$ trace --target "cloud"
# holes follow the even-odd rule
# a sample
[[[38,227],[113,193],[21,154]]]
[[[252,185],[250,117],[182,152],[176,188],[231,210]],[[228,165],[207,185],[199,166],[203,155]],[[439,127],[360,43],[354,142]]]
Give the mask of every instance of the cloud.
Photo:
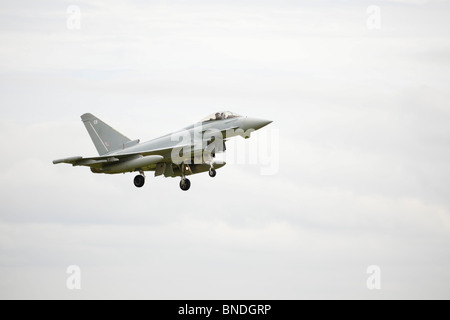
[[[366,29],[366,7],[351,1],[341,7],[322,0],[319,4],[234,2],[226,6],[208,2],[194,4],[157,2],[125,4],[96,1],[78,3],[82,13],[81,30],[66,29],[67,5],[51,2],[29,7],[3,3],[0,60],[0,98],[4,108],[0,128],[3,156],[0,160],[0,273],[0,290],[2,298],[207,298],[230,299],[369,298],[445,298],[449,296],[449,242],[448,159],[448,76],[446,59],[448,22],[436,2],[406,8],[382,2],[382,29],[373,32]],[[192,177],[192,189],[186,193],[180,192],[177,179],[153,178],[149,172],[145,188],[135,189],[131,175],[94,175],[88,169],[54,164],[50,161],[67,156],[94,156],[96,152],[78,116],[91,111],[129,137],[147,140],[183,127],[220,108],[275,121],[264,130],[278,129],[279,170],[273,175],[261,176],[261,163],[228,163],[213,180],[205,174]],[[264,140],[263,131],[248,140],[229,141],[228,148],[257,158],[259,142]],[[77,264],[82,269],[82,290],[76,293],[65,288],[67,266]],[[375,293],[366,289],[367,266],[377,264],[382,269],[382,291]]]
[[[429,0],[386,0],[388,1],[397,3],[406,4],[419,5],[423,5],[429,3]]]

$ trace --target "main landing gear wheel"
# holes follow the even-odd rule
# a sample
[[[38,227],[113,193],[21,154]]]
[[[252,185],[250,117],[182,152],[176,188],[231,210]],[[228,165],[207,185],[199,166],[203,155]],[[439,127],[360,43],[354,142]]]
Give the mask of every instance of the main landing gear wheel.
[[[212,168],[209,170],[209,176],[211,177],[215,177],[216,175],[216,170]]]
[[[189,179],[185,178],[180,181],[180,188],[184,191],[186,191],[190,189],[191,184]]]
[[[134,185],[139,188],[140,188],[144,185],[145,181],[145,177],[142,175],[137,175],[134,179]]]

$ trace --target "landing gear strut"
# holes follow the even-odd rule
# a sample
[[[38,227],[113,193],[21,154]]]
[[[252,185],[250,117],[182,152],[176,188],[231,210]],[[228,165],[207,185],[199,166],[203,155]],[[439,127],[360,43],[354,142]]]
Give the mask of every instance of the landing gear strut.
[[[190,180],[185,177],[186,166],[183,162],[181,165],[181,175],[180,188],[184,191],[185,191],[189,190],[191,185]]]

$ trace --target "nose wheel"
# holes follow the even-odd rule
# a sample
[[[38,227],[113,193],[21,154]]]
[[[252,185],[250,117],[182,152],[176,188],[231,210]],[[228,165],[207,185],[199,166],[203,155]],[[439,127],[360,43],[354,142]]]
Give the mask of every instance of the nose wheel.
[[[180,181],[180,186],[181,190],[186,191],[190,189],[191,184],[189,179],[185,178]]]
[[[209,176],[211,177],[215,177],[216,175],[216,170],[212,168],[209,170]]]

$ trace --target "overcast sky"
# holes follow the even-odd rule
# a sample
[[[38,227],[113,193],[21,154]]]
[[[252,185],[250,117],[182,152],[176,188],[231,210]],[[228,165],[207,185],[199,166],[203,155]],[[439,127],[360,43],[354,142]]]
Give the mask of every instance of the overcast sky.
[[[449,1],[418,0],[364,1],[127,1],[1,1],[0,6],[0,140],[3,148],[0,163],[0,299],[76,299],[80,298],[201,299],[450,299],[450,38]],[[133,175],[95,175],[87,168],[52,164],[51,160],[71,156],[96,156],[96,151],[79,117],[86,112],[91,112],[132,139],[147,140],[187,126],[213,112],[221,109],[275,121],[249,140],[238,137],[229,143],[230,157],[244,151],[248,159],[221,168],[213,180],[205,173],[191,177],[192,187],[187,193],[179,190],[179,179],[148,176],[145,187],[138,189],[133,186]],[[381,269],[381,290],[367,289],[367,268],[373,264]],[[68,290],[66,283],[70,264],[81,268],[81,290]],[[274,169],[267,176],[262,169],[272,165]],[[249,155],[260,156],[252,164]]]

